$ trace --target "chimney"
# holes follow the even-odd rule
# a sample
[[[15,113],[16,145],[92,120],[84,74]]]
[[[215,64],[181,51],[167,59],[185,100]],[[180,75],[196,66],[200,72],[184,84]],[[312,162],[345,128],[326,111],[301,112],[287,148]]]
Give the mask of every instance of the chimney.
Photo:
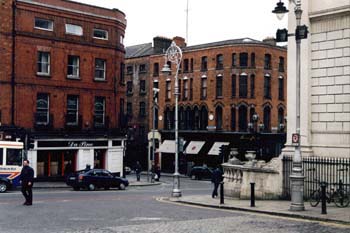
[[[264,39],[263,42],[269,44],[273,46],[276,46],[276,39],[273,37],[268,37]]]
[[[173,38],[173,42],[174,40],[178,47],[179,46],[181,48],[186,47],[186,43],[184,38],[177,36]]]
[[[172,40],[169,38],[158,36],[153,38],[153,44],[154,52],[157,53],[165,53],[168,47],[170,47]]]

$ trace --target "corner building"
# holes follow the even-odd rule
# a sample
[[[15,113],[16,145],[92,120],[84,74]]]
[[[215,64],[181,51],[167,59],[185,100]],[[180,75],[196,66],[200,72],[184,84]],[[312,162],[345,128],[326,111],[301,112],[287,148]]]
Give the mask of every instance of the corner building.
[[[180,155],[180,172],[185,173],[188,166],[206,164],[213,166],[228,158],[218,158],[220,145],[227,145],[231,148],[237,148],[241,159],[247,150],[256,150],[258,158],[268,160],[272,157],[278,156],[285,141],[286,118],[286,89],[287,77],[286,62],[287,48],[277,46],[272,38],[261,41],[246,38],[223,41],[191,46],[187,46],[183,38],[175,37],[173,39],[183,52],[181,67],[179,74],[179,136],[185,140],[184,153]],[[148,125],[152,127],[154,119],[157,130],[161,135],[161,142],[156,154],[156,163],[160,164],[163,171],[172,171],[174,158],[174,115],[175,105],[174,87],[176,67],[171,63],[172,74],[168,75],[161,74],[161,70],[164,65],[164,53],[172,40],[158,37],[154,39],[153,52],[150,56],[149,61],[145,60],[148,75],[153,82],[149,84]],[[155,120],[152,116],[152,87],[160,88]],[[258,119],[252,119],[256,112]],[[139,46],[141,52],[143,47],[150,47],[149,46]],[[127,59],[127,63],[131,60]]]
[[[117,9],[107,9],[65,0],[18,0],[14,1],[2,1],[0,12],[2,17],[0,42],[1,50],[5,51],[5,58],[0,61],[5,69],[0,72],[0,98],[1,126],[4,131],[8,128],[14,128],[15,136],[21,138],[29,149],[27,155],[34,169],[36,178],[60,178],[66,174],[65,168],[69,162],[75,170],[83,169],[88,163],[92,167],[106,168],[114,172],[122,172],[124,144],[124,97],[125,93],[123,72],[125,51],[123,41],[126,25],[125,14]]]

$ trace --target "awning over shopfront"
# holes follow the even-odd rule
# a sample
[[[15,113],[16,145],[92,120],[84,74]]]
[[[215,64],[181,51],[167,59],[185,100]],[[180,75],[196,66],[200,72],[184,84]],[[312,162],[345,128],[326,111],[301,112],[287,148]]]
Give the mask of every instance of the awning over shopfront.
[[[210,150],[208,154],[213,155],[219,155],[220,149],[221,146],[224,145],[229,145],[229,142],[215,142]]]
[[[201,149],[205,143],[204,141],[191,141],[187,146],[185,152],[187,154],[198,154]]]
[[[158,152],[165,153],[175,153],[175,141],[173,140],[164,140],[162,144],[160,146],[158,150]]]

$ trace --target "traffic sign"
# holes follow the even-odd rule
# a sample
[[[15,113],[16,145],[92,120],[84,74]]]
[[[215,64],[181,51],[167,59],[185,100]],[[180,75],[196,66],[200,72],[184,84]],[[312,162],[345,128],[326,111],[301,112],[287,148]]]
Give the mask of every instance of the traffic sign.
[[[300,135],[296,133],[292,134],[292,143],[295,144],[299,145],[300,141]]]

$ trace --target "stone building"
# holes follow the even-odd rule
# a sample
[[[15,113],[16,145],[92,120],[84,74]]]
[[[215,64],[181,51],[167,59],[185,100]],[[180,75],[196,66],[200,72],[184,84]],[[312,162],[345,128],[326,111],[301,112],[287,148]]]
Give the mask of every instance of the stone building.
[[[350,158],[350,10],[349,1],[344,0],[324,1],[309,0],[301,2],[303,11],[301,23],[307,25],[310,32],[307,39],[303,39],[301,43],[301,134],[301,147],[303,156],[308,156],[313,155],[318,156]],[[285,154],[291,154],[294,150],[291,144],[292,140],[291,135],[296,132],[295,125],[295,95],[296,91],[295,82],[296,62],[295,39],[290,39],[288,43],[288,110],[287,117],[288,123],[287,142],[285,150]],[[296,25],[294,12],[290,10],[289,14],[288,25],[289,30],[293,31]],[[288,9],[293,9],[293,5],[290,5]]]
[[[214,165],[218,162],[218,152],[221,145],[229,145],[237,148],[242,155],[247,150],[260,148],[260,157],[264,154],[266,159],[278,155],[284,143],[284,131],[286,127],[285,117],[286,113],[286,48],[276,46],[273,39],[262,42],[248,38],[231,40],[191,46],[186,46],[184,39],[176,36],[173,40],[183,49],[183,55],[179,79],[180,92],[179,101],[179,127],[180,137],[184,137],[186,156],[181,156],[180,163],[193,162],[198,164],[207,163]],[[126,59],[127,73],[135,72],[135,67],[146,66],[146,74],[136,74],[142,81],[145,76],[148,100],[148,114],[145,119],[149,120],[143,124],[150,130],[154,119],[156,127],[161,134],[162,142],[158,150],[162,155],[156,158],[156,163],[161,164],[163,170],[171,169],[173,159],[174,141],[174,80],[175,66],[171,67],[173,72],[169,77],[161,73],[165,60],[164,55],[172,40],[159,37],[154,39],[153,48],[151,44],[139,45],[139,50],[145,52],[144,56]],[[153,88],[160,89],[158,96],[158,105],[155,118],[152,117]],[[254,122],[252,118],[255,113],[260,117]],[[138,84],[139,80],[134,80],[133,84]],[[133,97],[132,101],[140,102]]]
[[[124,126],[124,107],[125,91],[123,70],[125,49],[123,44],[126,22],[124,13],[116,9],[109,9],[63,0],[6,0],[0,2],[0,50],[3,55],[0,61],[0,118],[2,131],[10,127],[15,128],[15,136],[25,141],[27,147],[35,147],[28,150],[28,157],[31,161],[37,177],[63,177],[66,164],[72,162],[74,169],[84,169],[87,163],[93,167],[106,168],[114,172],[122,172],[122,164],[125,132],[121,130]]]

